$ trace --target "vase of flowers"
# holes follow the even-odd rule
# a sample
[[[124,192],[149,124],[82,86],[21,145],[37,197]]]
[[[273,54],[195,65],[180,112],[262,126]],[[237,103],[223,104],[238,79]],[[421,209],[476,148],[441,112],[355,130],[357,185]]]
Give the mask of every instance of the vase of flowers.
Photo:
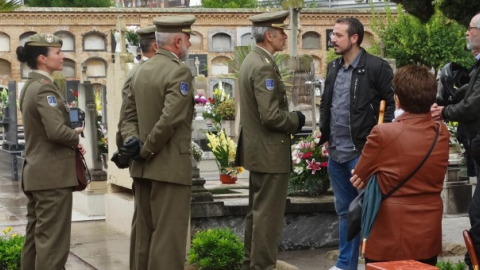
[[[208,98],[203,115],[204,119],[211,119],[215,128],[219,131],[222,127],[221,124],[222,118],[221,114],[218,113],[218,107],[222,104],[226,102],[231,99],[229,95],[225,93],[221,85],[221,83],[219,83],[219,87],[215,89],[213,93],[213,97],[209,98]]]
[[[204,120],[203,114],[205,110],[205,104],[207,103],[207,99],[206,98],[203,94],[198,94],[200,95],[195,95],[195,108],[196,116],[194,120]]]
[[[235,156],[237,147],[234,141],[230,137],[226,136],[225,132],[226,131],[222,130],[216,134],[210,132],[206,134],[208,141],[208,146],[211,148],[221,175],[225,175],[227,176],[220,177],[224,180],[228,179],[229,184],[234,183],[238,174],[242,173],[244,171],[243,167],[239,166],[234,166]]]
[[[296,195],[305,194],[311,196],[317,196],[327,191],[330,186],[330,182],[327,170],[328,160],[328,153],[325,146],[317,146],[321,136],[315,132],[315,134],[302,139],[297,143],[292,146],[292,157],[293,171],[290,175],[290,178],[288,190],[289,195]]]

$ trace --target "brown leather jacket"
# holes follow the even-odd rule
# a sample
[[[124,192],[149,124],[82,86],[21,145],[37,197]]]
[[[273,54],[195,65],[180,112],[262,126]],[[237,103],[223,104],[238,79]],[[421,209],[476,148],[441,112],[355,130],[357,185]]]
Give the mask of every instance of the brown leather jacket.
[[[443,183],[448,164],[449,152],[449,133],[444,123],[436,123],[429,114],[411,114],[406,112],[393,122],[375,126],[368,137],[360,159],[354,172],[364,181],[368,181],[372,174],[376,174],[382,193],[386,194],[396,186],[418,166],[427,153],[434,139],[437,125],[440,125],[438,140],[431,154],[424,164],[410,180],[390,197],[382,202],[377,218],[367,243],[365,257],[374,260],[428,259],[441,253],[442,234],[441,222],[443,214],[443,206],[440,194],[443,188]]]

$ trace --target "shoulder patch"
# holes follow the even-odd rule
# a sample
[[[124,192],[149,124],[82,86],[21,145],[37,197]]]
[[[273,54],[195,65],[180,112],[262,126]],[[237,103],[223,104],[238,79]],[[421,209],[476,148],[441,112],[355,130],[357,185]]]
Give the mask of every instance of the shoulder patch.
[[[57,101],[55,96],[49,95],[48,97],[47,95],[47,100],[48,104],[52,107],[57,107],[58,105]]]
[[[180,82],[180,91],[183,96],[187,96],[187,95],[189,91],[189,87],[188,83],[184,82]]]
[[[266,79],[265,83],[266,87],[266,89],[270,91],[274,90],[275,86],[274,79]]]
[[[53,82],[47,79],[41,79],[39,82],[42,84],[52,83]]]

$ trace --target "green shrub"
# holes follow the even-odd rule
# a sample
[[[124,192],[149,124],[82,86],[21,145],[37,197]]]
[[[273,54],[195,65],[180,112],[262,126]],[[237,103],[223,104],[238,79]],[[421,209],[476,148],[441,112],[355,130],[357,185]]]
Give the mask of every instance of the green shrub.
[[[217,113],[221,118],[221,120],[234,120],[235,118],[235,103],[233,99],[229,99],[219,104],[217,108]]]
[[[210,229],[206,231],[199,231],[195,236],[192,242],[191,248],[189,252],[188,261],[191,264],[196,264],[200,270],[223,270],[227,269],[232,270],[241,269],[243,258],[243,244],[237,235],[230,229],[223,228],[225,229]]]
[[[12,228],[9,227],[3,230],[4,236],[0,236],[0,269],[13,270],[20,269],[21,254],[23,246],[25,241],[25,237],[15,233],[11,233]]]
[[[457,263],[453,263],[449,261],[446,262],[439,262],[435,265],[441,270],[465,270],[467,269],[467,265],[459,260]]]

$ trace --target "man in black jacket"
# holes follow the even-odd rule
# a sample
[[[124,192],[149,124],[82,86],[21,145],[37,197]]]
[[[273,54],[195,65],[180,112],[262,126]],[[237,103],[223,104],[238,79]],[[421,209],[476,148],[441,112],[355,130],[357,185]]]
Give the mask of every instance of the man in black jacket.
[[[355,167],[370,131],[378,121],[380,100],[386,100],[385,122],[391,122],[394,116],[395,104],[391,84],[393,77],[392,69],[386,61],[369,54],[360,46],[364,35],[364,27],[357,18],[342,18],[337,20],[331,36],[331,40],[336,54],[343,56],[328,64],[325,88],[320,107],[320,130],[322,134],[320,144],[327,142],[329,155],[328,170],[335,199],[335,205],[336,211],[340,218],[339,224],[340,254],[336,264],[331,270],[344,269],[357,269],[359,248],[359,236],[348,243],[346,233],[347,225],[346,216],[350,202],[359,194],[350,182],[351,170]]]
[[[435,120],[440,120],[459,121],[459,126],[463,127],[469,146],[471,142],[471,149],[477,173],[477,183],[469,210],[469,215],[471,226],[470,233],[476,252],[477,257],[480,256],[480,191],[478,187],[478,179],[480,179],[480,169],[479,171],[480,160],[476,157],[480,149],[478,140],[473,140],[480,131],[480,54],[476,54],[477,61],[471,74],[470,80],[464,98],[459,102],[455,104],[443,107],[436,104],[433,105],[431,110],[432,116]],[[480,50],[480,12],[472,18],[466,34],[467,46],[468,50],[476,51]],[[469,254],[467,253],[465,257],[465,263],[473,270]]]

